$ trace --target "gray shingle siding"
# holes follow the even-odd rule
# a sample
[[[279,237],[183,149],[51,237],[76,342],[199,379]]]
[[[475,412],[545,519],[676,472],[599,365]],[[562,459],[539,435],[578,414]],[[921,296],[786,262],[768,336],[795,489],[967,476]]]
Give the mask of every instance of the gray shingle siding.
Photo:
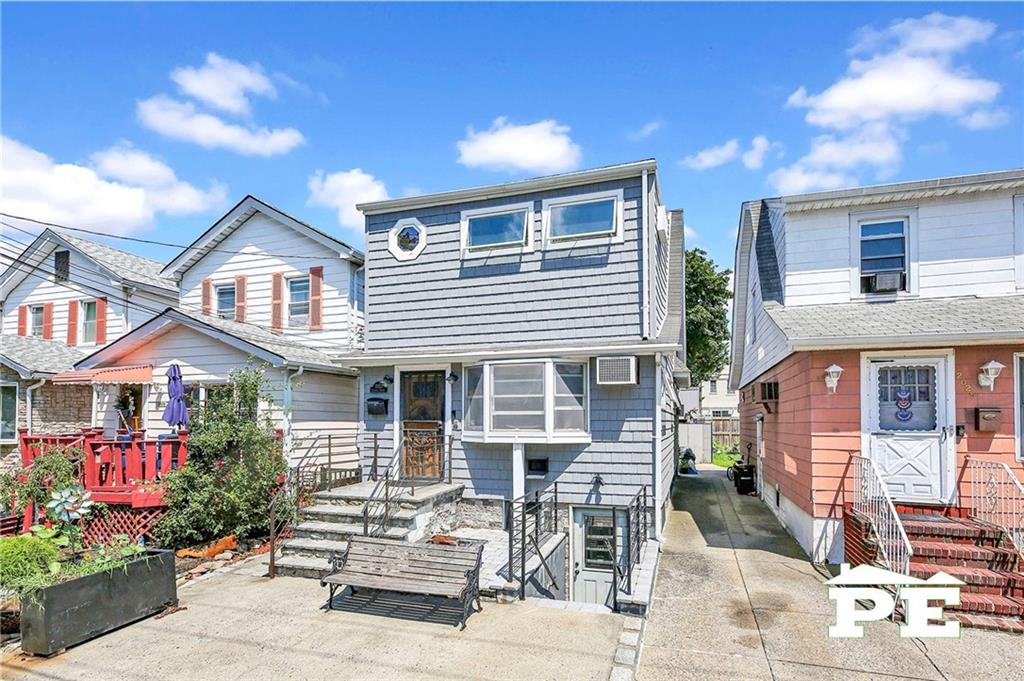
[[[527,444],[525,448],[527,458],[544,457],[549,458],[549,475],[543,480],[527,479],[526,492],[548,489],[558,482],[560,503],[626,504],[642,485],[652,485],[654,450],[655,377],[653,356],[640,358],[640,384],[628,386],[597,386],[595,361],[591,360],[590,374],[591,444]],[[466,484],[465,496],[472,498],[509,498],[512,493],[512,444],[462,443],[460,433],[456,431],[453,443],[452,464],[453,482]],[[378,433],[379,463],[382,471],[393,449],[394,386],[385,396],[390,400],[388,417],[366,417],[364,431],[361,435],[361,461],[365,472],[371,466],[373,433]],[[375,367],[363,370],[364,396],[370,397],[369,386],[387,374],[394,376],[393,367]],[[456,383],[452,391],[452,409],[459,422],[463,420],[461,383]],[[604,483],[599,490],[593,486],[593,477],[599,473]],[[453,365],[452,370],[461,375],[462,365]]]
[[[497,199],[371,216],[367,218],[367,259],[366,272],[367,350],[400,349],[559,341],[640,339],[642,330],[642,286],[640,225],[641,181],[637,178]],[[541,201],[545,199],[622,188],[624,199],[624,243],[565,249],[543,249]],[[460,252],[460,213],[464,210],[504,205],[532,200],[534,251],[522,254],[462,259]],[[427,228],[427,246],[414,261],[398,261],[388,252],[388,232],[400,218],[415,217]]]

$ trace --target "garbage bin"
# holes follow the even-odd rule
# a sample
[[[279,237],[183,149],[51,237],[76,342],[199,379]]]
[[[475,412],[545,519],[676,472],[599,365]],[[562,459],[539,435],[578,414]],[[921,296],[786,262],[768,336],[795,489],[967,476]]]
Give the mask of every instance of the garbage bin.
[[[756,491],[756,482],[755,480],[756,464],[747,464],[737,463],[733,465],[733,478],[737,493],[743,495],[751,494]]]

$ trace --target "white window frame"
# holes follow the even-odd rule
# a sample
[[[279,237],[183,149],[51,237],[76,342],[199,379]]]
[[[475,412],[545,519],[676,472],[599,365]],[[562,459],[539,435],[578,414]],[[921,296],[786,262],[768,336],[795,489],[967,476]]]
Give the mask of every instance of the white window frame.
[[[30,304],[28,307],[28,324],[27,335],[31,337],[37,337],[42,338],[45,331],[45,305],[39,304]],[[39,316],[39,334],[35,333],[36,326],[34,320],[37,309]]]
[[[503,443],[591,443],[590,366],[589,358],[567,357],[527,358],[526,359],[485,361],[466,365],[462,371],[471,366],[480,366],[483,370],[482,380],[484,388],[483,399],[482,430],[475,431],[466,430],[464,417],[462,439],[468,442]],[[544,397],[545,429],[541,431],[497,430],[491,427],[492,408],[491,370],[493,366],[510,364],[544,364]],[[578,364],[584,367],[584,391],[585,431],[559,430],[554,430],[554,392],[555,388],[554,369],[555,364]],[[467,381],[462,384],[462,405],[465,412]]]
[[[98,323],[98,303],[96,299],[83,299],[78,301],[79,308],[78,315],[78,324],[77,333],[78,345],[85,346],[95,345],[96,331],[95,327]],[[90,303],[94,305],[96,310],[97,316],[94,322],[94,327],[93,340],[89,341],[85,341],[85,333],[86,317],[85,313],[86,305]]]
[[[558,249],[618,243],[622,243],[624,239],[624,201],[622,189],[581,194],[542,200],[542,229],[545,249]],[[614,223],[612,230],[587,234],[557,237],[551,235],[551,208],[605,201],[614,199],[613,219]]]
[[[1024,352],[1015,352],[1013,356],[1014,404],[1015,425],[1014,429],[1015,461],[1024,461],[1024,408],[1022,408],[1022,381],[1024,381]]]
[[[416,218],[406,218],[398,221],[388,232],[388,248],[393,257],[401,261],[408,261],[417,258],[425,248],[427,243],[427,231],[424,225]],[[420,239],[418,243],[412,251],[406,251],[400,248],[398,244],[398,236],[406,227],[412,227],[418,230],[420,234]]]
[[[214,311],[215,315],[223,319],[234,320],[236,316],[237,300],[237,288],[235,282],[215,283],[213,287],[214,306]],[[220,309],[220,289],[232,289],[232,303],[230,313],[226,316]]]
[[[1024,195],[1018,195],[1013,197],[1014,228],[1014,255],[1016,278],[1016,286],[1018,290],[1024,290]]]
[[[528,253],[534,251],[534,201],[523,202],[461,211],[460,216],[460,249],[463,258],[474,258],[503,255]],[[512,241],[500,244],[474,247],[469,247],[469,223],[471,219],[512,213],[526,212],[525,233],[521,241]]]
[[[4,439],[0,437],[0,443],[5,444],[10,444],[17,443],[18,439],[18,406],[20,398],[20,386],[17,382],[9,381],[0,381],[0,387],[13,387],[15,395],[14,420],[14,434],[13,438]]]
[[[311,310],[311,280],[308,274],[286,278],[285,285],[288,297],[286,308],[286,316],[287,326],[291,328],[303,328],[308,327]],[[292,282],[304,280],[307,282],[307,298],[306,303],[307,307],[306,320],[302,322],[293,323],[291,310],[293,302],[292,297]]]
[[[919,296],[918,245],[918,219],[916,206],[883,210],[851,212],[849,218],[849,234],[850,256],[849,272],[850,276],[850,300],[884,300]],[[862,293],[860,264],[861,256],[861,225],[867,223],[877,223],[898,220],[905,221],[904,242],[905,254],[906,290],[895,293]]]

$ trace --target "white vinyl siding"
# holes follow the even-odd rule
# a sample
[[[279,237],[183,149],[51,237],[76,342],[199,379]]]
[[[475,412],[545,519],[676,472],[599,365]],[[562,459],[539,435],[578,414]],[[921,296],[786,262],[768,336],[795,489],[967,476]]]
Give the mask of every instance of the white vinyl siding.
[[[183,274],[181,284],[181,304],[185,314],[193,314],[201,308],[202,281],[207,277],[217,281],[228,281],[237,275],[247,275],[246,322],[265,328],[271,328],[271,281],[273,273],[282,272],[287,279],[308,277],[310,267],[323,266],[323,330],[310,332],[307,325],[285,324],[284,335],[311,345],[336,351],[347,349],[359,334],[353,331],[353,326],[361,323],[361,316],[355,313],[350,288],[354,280],[353,269],[359,265],[341,258],[338,253],[258,212]],[[283,304],[288,305],[288,293],[286,289]]]

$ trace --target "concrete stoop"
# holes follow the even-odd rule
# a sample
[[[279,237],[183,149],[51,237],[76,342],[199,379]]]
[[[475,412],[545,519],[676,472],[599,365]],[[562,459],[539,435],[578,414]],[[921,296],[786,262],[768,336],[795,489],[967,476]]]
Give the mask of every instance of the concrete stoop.
[[[375,486],[374,482],[368,481],[316,493],[313,504],[301,510],[299,520],[293,529],[293,537],[284,541],[275,562],[277,575],[319,579],[330,571],[331,556],[346,551],[348,538],[363,534],[363,509]],[[452,531],[458,518],[457,505],[461,497],[464,485],[436,483],[416,486],[414,495],[408,486],[396,499],[397,509],[389,521],[383,537],[414,542],[436,533]]]

